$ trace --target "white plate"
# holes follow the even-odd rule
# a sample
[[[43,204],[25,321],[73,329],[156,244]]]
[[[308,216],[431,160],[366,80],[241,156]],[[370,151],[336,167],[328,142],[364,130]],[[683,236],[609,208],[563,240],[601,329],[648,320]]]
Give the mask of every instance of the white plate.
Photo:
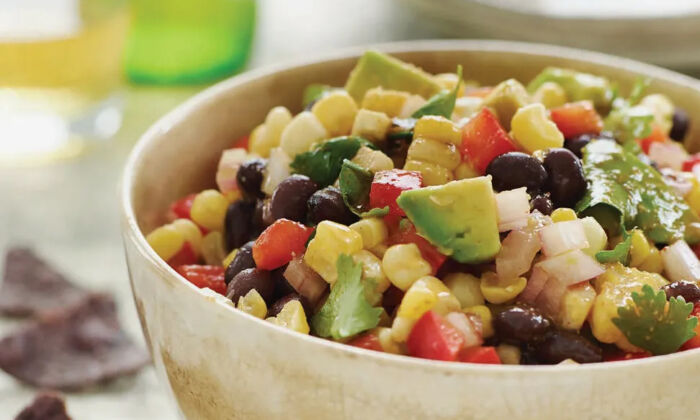
[[[688,71],[700,71],[700,0],[578,0],[403,0],[420,11],[421,15],[429,16],[437,28],[447,35],[459,37],[477,37],[531,41],[565,45],[601,51]]]

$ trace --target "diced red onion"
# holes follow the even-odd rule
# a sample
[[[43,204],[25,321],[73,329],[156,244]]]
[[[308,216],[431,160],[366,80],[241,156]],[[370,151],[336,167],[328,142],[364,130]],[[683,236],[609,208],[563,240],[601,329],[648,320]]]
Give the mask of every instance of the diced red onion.
[[[518,297],[518,299],[528,303],[534,304],[537,298],[542,291],[549,278],[546,272],[540,268],[534,267],[525,288]]]
[[[527,227],[530,210],[529,197],[525,187],[501,192],[495,196],[497,206],[499,223],[498,224],[499,232],[504,232],[515,229]]]
[[[462,334],[465,339],[465,348],[473,347],[481,345],[483,342],[481,328],[474,323],[467,315],[461,312],[451,312],[446,315],[445,319],[456,329]]]
[[[243,162],[247,159],[247,151],[242,148],[234,148],[232,149],[228,149],[223,152],[220,158],[215,179],[219,190],[224,194],[234,191],[238,189],[236,178],[238,169]]]
[[[495,260],[496,267],[496,271],[499,277],[508,279],[515,278],[529,271],[533,260],[541,247],[539,235],[534,230],[518,229],[510,232],[502,242],[501,249]]]
[[[668,279],[672,281],[678,281],[683,280],[696,282],[700,280],[700,262],[695,254],[685,241],[680,240],[664,248],[661,252],[665,272]]]
[[[562,254],[572,250],[587,248],[589,246],[582,221],[578,219],[577,220],[565,221],[556,223],[546,226],[539,230],[543,253],[547,256],[554,256]]]
[[[270,196],[279,184],[285,179],[289,177],[291,173],[290,167],[291,159],[282,148],[275,148],[270,151],[270,155],[264,172],[264,177],[261,190]]]
[[[314,270],[304,263],[303,256],[299,256],[290,261],[283,274],[284,277],[293,288],[302,296],[306,297],[311,306],[315,306],[318,301],[323,295],[329,284],[323,280]]]
[[[580,250],[576,249],[557,256],[546,258],[535,265],[542,269],[551,277],[555,278],[566,286],[578,283],[595,278],[605,271],[602,265],[597,262],[594,258],[584,253]]]
[[[667,142],[653,142],[650,146],[648,155],[651,160],[655,162],[659,168],[670,168],[679,171],[682,169],[683,162],[688,158],[688,154],[683,146],[679,143],[666,141]]]
[[[550,277],[537,298],[534,305],[547,315],[556,316],[560,311],[562,299],[567,289],[566,285],[554,277]]]
[[[693,186],[692,175],[689,177],[686,175],[690,175],[684,172],[680,172],[673,170],[669,168],[665,168],[660,170],[664,180],[666,184],[670,186],[676,193],[680,197],[685,197],[691,190]]]

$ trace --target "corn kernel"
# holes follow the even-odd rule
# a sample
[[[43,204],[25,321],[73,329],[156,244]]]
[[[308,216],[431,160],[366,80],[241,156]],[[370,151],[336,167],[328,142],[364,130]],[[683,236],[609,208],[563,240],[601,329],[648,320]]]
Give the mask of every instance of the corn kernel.
[[[304,310],[299,300],[294,299],[287,302],[277,316],[268,318],[266,320],[280,326],[282,326],[303,334],[308,334],[310,330]]]
[[[258,154],[261,156],[265,157],[269,151],[268,146],[266,143],[266,128],[264,123],[259,125],[253,129],[249,136],[249,152]]]
[[[410,333],[413,326],[416,322],[416,320],[413,320],[396,316],[392,324],[391,329],[391,336],[393,340],[397,343],[405,343]]]
[[[157,228],[146,236],[147,241],[152,248],[163,260],[167,261],[180,251],[185,242],[185,237],[176,227],[170,224]]]
[[[564,142],[564,136],[555,124],[550,120],[545,108],[542,104],[536,103],[522,107],[513,115],[511,124],[512,130],[511,134],[518,145],[527,152],[531,154],[538,150],[551,148],[562,147]]]
[[[581,219],[586,237],[589,246],[581,251],[590,256],[595,256],[595,254],[605,249],[608,241],[607,235],[602,227],[595,218],[588,216]]]
[[[425,138],[445,143],[453,144],[457,145],[461,144],[461,132],[457,126],[452,121],[440,116],[424,116],[417,120],[414,129],[414,138]]]
[[[337,279],[336,263],[340,254],[344,254],[351,255],[363,248],[362,236],[355,231],[344,225],[329,221],[322,221],[317,227],[315,236],[309,243],[304,258],[304,262],[318,273],[328,284],[333,284]]]
[[[424,260],[417,246],[412,244],[400,244],[394,245],[388,248],[385,253],[382,260],[382,267],[385,274],[393,285],[404,291],[408,290],[411,285],[417,280],[422,277],[432,273],[432,268],[430,264]]]
[[[655,247],[651,247],[649,255],[639,267],[639,269],[647,272],[654,273],[662,273],[664,267],[662,257],[660,251]]]
[[[456,87],[459,81],[459,76],[454,73],[441,73],[432,77],[437,83],[441,85],[443,89],[451,91]],[[462,96],[463,94],[463,83],[460,90],[462,91],[458,96]]]
[[[279,146],[281,134],[284,129],[291,121],[293,117],[289,110],[282,106],[278,106],[271,109],[268,113],[264,124],[258,127],[251,135],[249,142],[249,147],[250,151],[263,157],[267,157],[271,149]]]
[[[690,191],[684,198],[688,203],[691,209],[695,215],[700,215],[700,183],[694,176],[692,179],[692,187]]]
[[[486,305],[477,305],[471,307],[465,308],[463,311],[464,313],[476,315],[480,317],[482,324],[482,334],[483,338],[488,338],[494,335],[493,323],[493,319],[491,311]]]
[[[196,195],[193,201],[190,214],[193,221],[199,225],[211,231],[223,231],[225,215],[229,204],[228,200],[219,192],[215,190],[205,190]]]
[[[227,267],[229,266],[235,257],[238,251],[238,249],[234,249],[224,258],[222,262],[222,266],[226,268]]]
[[[633,267],[638,267],[648,258],[651,253],[651,247],[647,239],[641,230],[637,229],[634,229],[631,234],[630,261],[629,265]]]
[[[455,170],[454,175],[455,179],[459,180],[464,179],[478,177],[480,174],[467,162],[462,162]]]
[[[360,109],[357,114],[353,124],[351,133],[356,136],[360,136],[375,143],[384,141],[391,124],[391,120],[385,113],[364,109]]]
[[[347,92],[340,90],[336,90],[324,96],[315,103],[311,111],[321,122],[331,137],[333,137],[350,134],[358,109],[354,100]]]
[[[433,310],[442,315],[461,309],[459,301],[444,284],[437,278],[430,276],[424,276],[414,282],[406,292],[401,302],[397,311],[397,317],[413,320],[418,320],[426,311]]]
[[[389,247],[388,245],[384,243],[380,243],[372,247],[366,248],[375,255],[380,258],[383,258],[386,252]]]
[[[226,256],[223,234],[217,231],[212,231],[205,236],[202,241],[202,256],[207,265],[221,265],[223,260]]]
[[[441,166],[450,171],[454,170],[461,162],[461,155],[454,144],[450,143],[444,143],[430,139],[415,137],[409,147],[407,154],[407,159],[431,163]]]
[[[480,286],[481,291],[486,301],[495,304],[499,304],[504,303],[513,299],[525,288],[527,281],[524,277],[520,277],[507,279],[500,279],[495,273],[487,272],[482,276]]]
[[[573,209],[562,207],[563,208],[558,208],[553,211],[550,217],[554,223],[567,221],[572,221],[577,219],[577,215]]]
[[[192,249],[196,255],[201,255],[202,249],[202,245],[203,239],[201,231],[195,223],[188,219],[177,219],[171,223],[183,236],[190,245]]]
[[[390,158],[380,150],[373,150],[366,146],[362,146],[353,158],[352,162],[374,173],[384,170],[390,170],[394,168],[394,164],[391,158]]]
[[[348,227],[353,230],[359,233],[362,237],[362,241],[365,248],[368,249],[372,248],[380,244],[386,240],[388,236],[388,230],[382,219],[378,218],[366,218],[352,224]]]
[[[265,318],[267,314],[267,307],[265,302],[259,293],[255,289],[251,289],[245,296],[240,296],[237,304],[237,309],[242,310],[242,311],[261,319]]]
[[[451,117],[452,121],[457,122],[461,120],[468,119],[473,116],[483,108],[483,99],[475,96],[467,96],[465,97],[460,97],[456,99],[455,107]],[[459,125],[457,128],[459,129]]]
[[[407,160],[404,166],[404,170],[411,170],[418,171],[422,174],[424,183],[427,186],[442,185],[454,179],[452,172],[446,168],[432,163],[415,160]]]
[[[592,286],[587,281],[585,283],[567,288],[562,298],[561,308],[556,320],[558,325],[562,328],[570,330],[579,330],[588,316],[593,306],[594,301],[596,297],[596,293]]]
[[[567,103],[568,101],[567,95],[564,89],[558,84],[554,82],[545,82],[537,89],[533,95],[533,101],[541,103],[548,109],[549,109],[561,106]]]
[[[288,156],[292,158],[301,153],[308,152],[313,144],[319,142],[327,137],[327,132],[323,125],[313,113],[306,111],[295,116],[282,132],[280,139],[280,147],[285,151]]]
[[[485,303],[483,295],[480,288],[480,279],[470,274],[456,272],[448,275],[444,280],[445,285],[449,288],[452,293],[459,301],[462,308],[478,305],[482,305]]]
[[[649,109],[654,117],[654,123],[662,129],[664,133],[668,134],[672,128],[674,111],[675,107],[668,97],[662,94],[652,94],[643,98],[640,102],[641,105]]]
[[[354,253],[352,256],[355,263],[359,263],[362,264],[362,278],[363,282],[370,282],[374,284],[374,288],[365,287],[365,295],[370,304],[375,305],[381,303],[382,293],[388,289],[391,284],[382,271],[381,260],[369,251],[363,249]]]
[[[392,332],[391,328],[381,327],[375,329],[380,345],[383,351],[388,353],[397,354],[401,354],[401,350],[398,344],[394,340],[392,336]]]
[[[513,345],[507,344],[500,344],[496,347],[496,351],[502,363],[508,365],[519,365],[521,357],[521,351],[519,347]]]
[[[370,89],[366,92],[362,102],[361,108],[384,113],[391,117],[397,117],[401,112],[404,104],[409,97],[409,93],[395,90],[386,90],[380,87]]]

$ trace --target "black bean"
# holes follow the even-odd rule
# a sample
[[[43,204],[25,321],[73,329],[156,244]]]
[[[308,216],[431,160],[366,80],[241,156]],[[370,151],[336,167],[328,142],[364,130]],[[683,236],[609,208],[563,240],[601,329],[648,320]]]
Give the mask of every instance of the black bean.
[[[256,267],[256,265],[252,255],[252,247],[255,242],[250,241],[239,248],[235,256],[225,271],[225,281],[228,285],[234,277],[243,270]]]
[[[614,135],[610,132],[604,131],[597,135],[595,134],[584,134],[574,137],[570,139],[566,139],[564,146],[567,149],[573,152],[577,157],[582,158],[582,149],[592,141],[599,140],[615,141]]]
[[[540,161],[534,157],[524,153],[518,152],[508,152],[497,157],[492,160],[486,169],[486,174],[491,175],[492,179],[493,188],[498,191],[502,191],[514,189],[522,187],[527,187],[527,191],[532,194],[539,192],[543,186],[547,178],[547,173],[544,167]]]
[[[687,281],[677,281],[666,285],[661,289],[665,291],[668,300],[673,297],[678,298],[676,297],[682,296],[686,302],[691,302],[693,303],[700,302],[700,287],[695,283]]]
[[[309,315],[312,309],[309,304],[307,299],[297,293],[293,292],[284,296],[280,298],[271,305],[268,310],[267,316],[270,317],[275,316],[279,314],[283,308],[285,304],[293,300],[298,300],[302,305],[306,314]]]
[[[540,342],[534,346],[534,353],[539,363],[548,364],[556,364],[568,359],[571,359],[579,363],[594,363],[603,361],[601,348],[578,334],[566,331],[554,331],[549,334]]]
[[[261,233],[269,224],[264,223],[263,214],[263,210],[266,204],[265,200],[260,199],[256,201],[255,207],[252,218],[252,222],[254,229],[253,229],[256,234]]]
[[[264,197],[264,193],[260,190],[264,175],[263,172],[266,165],[266,161],[262,159],[252,159],[242,164],[238,170],[237,175],[237,183],[246,198],[259,198]]]
[[[284,273],[287,268],[287,264],[280,267],[271,271],[271,275],[273,280],[275,284],[275,298],[279,298],[287,295],[296,291],[287,280],[284,276]]]
[[[273,299],[275,286],[269,271],[256,268],[248,268],[238,273],[230,282],[227,287],[227,297],[237,304],[240,297],[245,296],[250,290],[255,289],[268,304],[272,302]]]
[[[553,204],[547,193],[543,195],[539,195],[535,197],[530,201],[530,205],[532,210],[537,210],[544,215],[550,215],[553,210]]]
[[[496,314],[493,321],[493,326],[498,337],[503,341],[519,343],[530,343],[543,337],[551,327],[551,322],[545,317],[532,308],[516,306],[512,306]]]
[[[382,299],[382,305],[388,314],[393,314],[400,304],[403,298],[405,293],[400,289],[392,285],[384,292]]]
[[[255,209],[255,202],[243,200],[239,200],[230,204],[227,210],[225,218],[225,244],[228,251],[240,247],[250,239],[254,231],[253,224],[253,216]]]
[[[569,150],[562,148],[554,148],[549,151],[544,160],[544,166],[548,173],[547,188],[551,194],[551,199],[556,207],[573,207],[586,191],[587,185],[580,160]]]
[[[270,215],[273,220],[277,220],[283,218],[299,222],[304,222],[306,218],[307,208],[307,202],[311,195],[318,190],[318,185],[307,176],[298,174],[294,174],[281,182],[274,191],[270,200]]]
[[[672,127],[669,136],[674,140],[679,141],[683,141],[687,133],[689,125],[689,117],[685,110],[679,108],[675,108],[672,120]]]
[[[316,192],[310,197],[307,203],[308,209],[308,220],[310,224],[317,224],[325,220],[332,221],[343,224],[348,225],[357,220],[357,217],[348,209],[343,200],[341,192],[337,188],[330,186]]]

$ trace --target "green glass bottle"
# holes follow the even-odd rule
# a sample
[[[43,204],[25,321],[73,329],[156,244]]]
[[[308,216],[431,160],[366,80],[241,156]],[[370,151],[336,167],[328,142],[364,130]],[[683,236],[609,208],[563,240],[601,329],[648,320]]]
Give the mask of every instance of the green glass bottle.
[[[126,49],[126,71],[130,80],[136,83],[161,84],[191,84],[204,83],[224,77],[238,70],[244,65],[250,50],[255,24],[255,0],[132,0],[133,21]]]

